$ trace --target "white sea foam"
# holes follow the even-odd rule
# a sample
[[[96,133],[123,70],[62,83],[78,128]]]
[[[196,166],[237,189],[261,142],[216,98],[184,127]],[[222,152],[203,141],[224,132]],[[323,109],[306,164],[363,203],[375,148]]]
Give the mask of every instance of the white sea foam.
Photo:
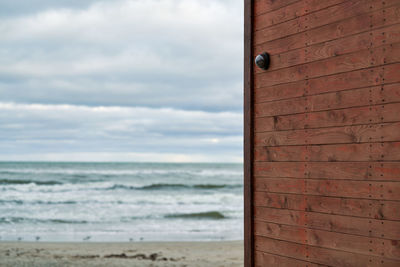
[[[81,241],[89,234],[94,241],[128,241],[127,237],[138,240],[142,237],[146,240],[202,240],[241,239],[243,211],[242,180],[242,166],[233,164],[124,164],[40,163],[0,163],[0,237],[4,240],[17,240],[20,236],[24,240],[33,240],[39,235],[41,241]]]

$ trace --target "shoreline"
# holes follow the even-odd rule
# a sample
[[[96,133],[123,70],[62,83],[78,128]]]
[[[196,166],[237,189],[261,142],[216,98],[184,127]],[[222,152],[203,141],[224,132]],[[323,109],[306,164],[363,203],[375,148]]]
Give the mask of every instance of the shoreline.
[[[26,242],[0,241],[0,266],[13,266],[17,267],[21,266],[76,266],[80,267],[87,266],[243,266],[243,241],[200,241],[188,242],[184,241],[178,242],[93,242]]]

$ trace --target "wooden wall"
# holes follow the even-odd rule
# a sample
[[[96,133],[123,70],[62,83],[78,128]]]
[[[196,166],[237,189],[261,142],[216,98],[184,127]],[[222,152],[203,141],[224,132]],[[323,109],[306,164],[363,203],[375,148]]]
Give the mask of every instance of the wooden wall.
[[[400,267],[400,0],[245,0],[245,210],[245,224],[246,266],[385,266]],[[260,70],[254,64],[254,57],[263,52],[271,53],[271,67],[267,70]]]

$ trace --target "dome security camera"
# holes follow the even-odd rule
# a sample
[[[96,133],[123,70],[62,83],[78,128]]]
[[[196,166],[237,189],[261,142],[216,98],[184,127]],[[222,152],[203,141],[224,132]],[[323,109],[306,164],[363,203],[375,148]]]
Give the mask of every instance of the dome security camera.
[[[269,68],[270,64],[270,56],[267,52],[260,54],[256,56],[255,60],[255,64],[261,69],[266,70]]]

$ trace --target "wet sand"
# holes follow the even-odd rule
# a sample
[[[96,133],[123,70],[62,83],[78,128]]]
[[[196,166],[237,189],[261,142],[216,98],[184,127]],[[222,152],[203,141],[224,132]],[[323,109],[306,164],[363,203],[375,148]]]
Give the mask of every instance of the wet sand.
[[[203,267],[210,266],[214,267],[223,266],[243,266],[243,241],[229,241],[225,242],[155,242],[121,243],[55,243],[33,242],[0,242],[0,266],[4,267],[37,266],[76,266],[80,267],[87,266],[180,266],[199,266]]]

